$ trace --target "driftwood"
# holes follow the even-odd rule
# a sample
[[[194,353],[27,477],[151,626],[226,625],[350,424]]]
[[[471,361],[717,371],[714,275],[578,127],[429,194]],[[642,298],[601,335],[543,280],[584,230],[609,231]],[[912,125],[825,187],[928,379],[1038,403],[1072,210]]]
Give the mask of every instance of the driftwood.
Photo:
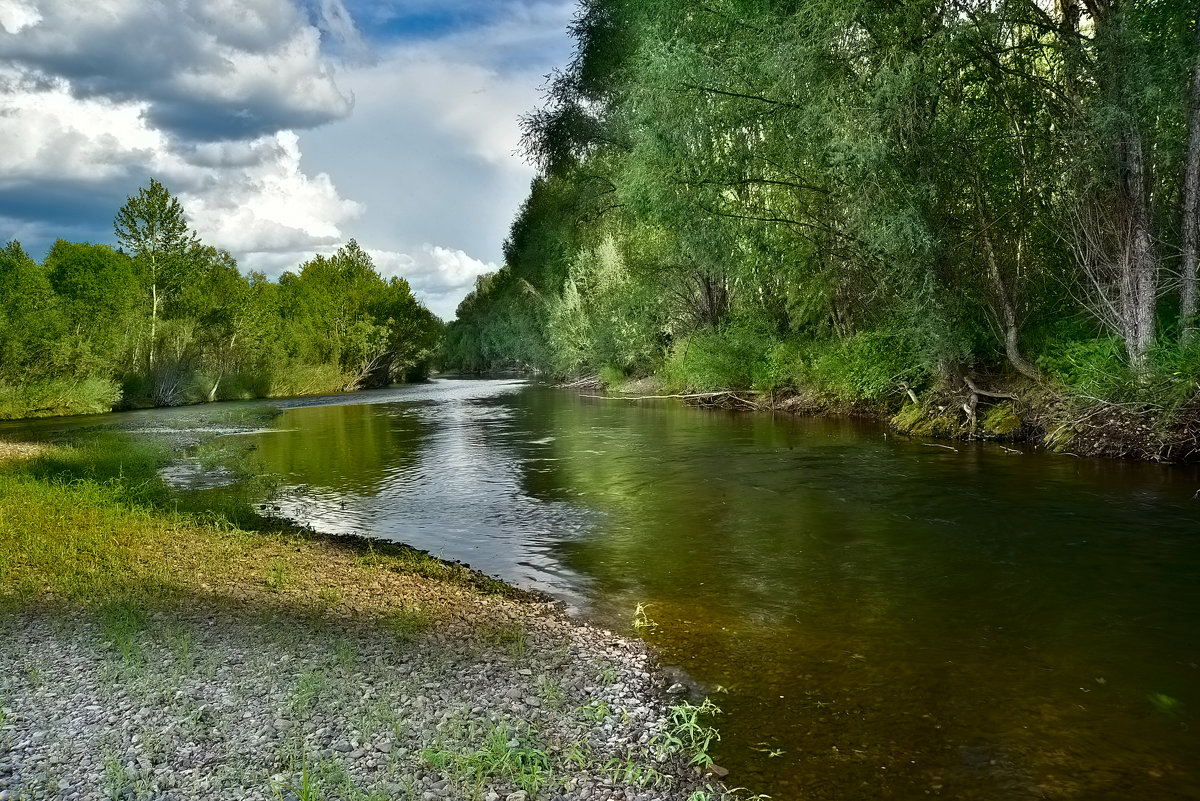
[[[972,433],[975,429],[977,424],[977,408],[980,397],[1015,400],[1016,396],[1012,394],[996,392],[980,389],[969,376],[964,376],[964,381],[970,392],[969,400],[961,406],[968,417]]]

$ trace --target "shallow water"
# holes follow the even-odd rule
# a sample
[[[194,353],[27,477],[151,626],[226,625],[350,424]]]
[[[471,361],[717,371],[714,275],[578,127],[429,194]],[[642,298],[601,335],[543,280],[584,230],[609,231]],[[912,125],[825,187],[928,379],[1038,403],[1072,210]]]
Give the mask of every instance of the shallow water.
[[[403,541],[557,596],[606,625],[628,631],[638,602],[659,626],[644,635],[724,709],[716,760],[732,771],[729,782],[782,799],[930,798],[987,799],[1200,799],[1200,501],[1197,469],[1078,459],[964,443],[948,449],[893,436],[871,423],[703,411],[668,402],[624,403],[505,381],[446,381],[390,391],[294,402],[265,431],[247,436],[260,467],[282,481],[279,510],[316,527]]]

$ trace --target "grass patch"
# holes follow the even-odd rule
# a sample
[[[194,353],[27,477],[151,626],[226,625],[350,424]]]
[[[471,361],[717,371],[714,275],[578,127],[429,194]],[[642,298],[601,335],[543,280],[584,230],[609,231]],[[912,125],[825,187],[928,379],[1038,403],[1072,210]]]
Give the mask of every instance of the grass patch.
[[[387,630],[393,634],[398,641],[404,643],[413,641],[425,632],[432,628],[436,621],[436,615],[427,608],[419,606],[406,606],[387,612],[384,618],[384,624]]]
[[[102,635],[115,646],[121,654],[126,665],[137,664],[145,658],[137,636],[146,629],[146,619],[144,611],[137,605],[127,600],[118,600],[106,604],[100,611],[100,622]]]
[[[276,558],[268,567],[263,580],[265,585],[271,590],[277,592],[281,591],[290,585],[293,581],[291,571],[287,563]]]
[[[707,698],[698,706],[685,700],[669,707],[668,728],[652,741],[651,745],[664,757],[683,755],[690,764],[706,769],[714,763],[709,751],[714,743],[721,739],[716,729],[707,724],[705,719],[714,717],[722,711]]]
[[[550,760],[547,754],[535,744],[523,738],[502,723],[491,728],[484,736],[482,746],[472,751],[458,752],[436,745],[423,751],[422,758],[430,765],[477,794],[486,785],[503,782],[525,791],[530,797],[535,798],[550,778],[551,772]]]
[[[339,606],[344,596],[355,597],[361,612],[364,597],[380,612],[386,612],[397,600],[383,593],[361,594],[362,585],[386,580],[378,572],[414,575],[437,581],[477,586],[488,583],[463,566],[448,564],[412,548],[317,536],[231,507],[249,508],[242,500],[214,510],[197,493],[179,495],[166,486],[156,471],[171,458],[167,444],[102,430],[69,445],[49,445],[27,458],[0,462],[0,607],[17,607],[52,598],[102,608],[111,603],[130,602],[143,608],[180,603],[197,595],[218,596],[244,606],[249,599],[268,608],[312,606],[315,598],[325,612]],[[396,621],[397,630],[417,633],[432,623],[427,612],[410,609]],[[496,593],[516,593],[496,581]]]
[[[493,647],[504,648],[514,659],[519,660],[525,657],[528,645],[526,627],[518,621],[509,621],[481,627],[480,632],[484,641]]]

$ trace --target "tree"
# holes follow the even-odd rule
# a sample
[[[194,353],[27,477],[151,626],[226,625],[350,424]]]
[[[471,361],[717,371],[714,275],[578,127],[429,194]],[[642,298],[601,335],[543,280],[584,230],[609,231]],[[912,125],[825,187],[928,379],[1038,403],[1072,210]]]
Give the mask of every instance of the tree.
[[[60,334],[60,322],[53,291],[42,268],[28,256],[18,241],[11,241],[0,249],[0,380],[7,379],[19,382],[26,380],[31,373],[44,373],[51,359],[51,351]]]
[[[189,229],[182,206],[161,183],[151,178],[149,188],[139,188],[137,196],[130,196],[118,212],[114,221],[114,229],[118,240],[137,260],[146,272],[150,291],[151,311],[151,324],[148,363],[151,370],[155,368],[155,344],[160,307],[163,302],[181,290],[186,281],[188,264],[187,251],[196,241],[196,237]]]
[[[128,256],[104,245],[73,243],[60,239],[52,246],[43,264],[69,327],[66,333],[65,369],[109,375],[115,371],[123,373],[137,369],[137,348],[141,341],[145,320],[139,298],[143,288],[134,263]]]

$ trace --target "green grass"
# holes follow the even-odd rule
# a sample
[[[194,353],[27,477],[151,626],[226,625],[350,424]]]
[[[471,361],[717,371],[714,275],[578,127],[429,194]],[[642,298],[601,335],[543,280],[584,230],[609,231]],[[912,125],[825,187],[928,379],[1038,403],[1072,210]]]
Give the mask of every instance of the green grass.
[[[291,585],[293,581],[291,570],[285,561],[276,559],[268,567],[264,582],[267,587],[273,591],[281,591]]]
[[[422,757],[428,764],[451,777],[459,784],[476,791],[487,785],[502,782],[510,784],[527,793],[534,799],[552,777],[550,758],[542,748],[522,735],[511,730],[505,724],[497,724],[484,733],[482,745],[474,750],[458,751],[439,745],[423,750]]]
[[[384,624],[387,630],[400,642],[404,643],[411,642],[430,629],[436,624],[436,617],[433,612],[423,606],[407,606],[391,611],[384,616]]]
[[[12,419],[109,412],[121,399],[121,387],[112,380],[98,377],[78,379],[64,377],[35,380],[14,384],[0,380],[0,419]]]
[[[687,758],[688,763],[705,769],[714,762],[709,752],[714,743],[721,739],[716,729],[708,725],[704,719],[716,716],[722,711],[707,697],[699,706],[684,700],[669,707],[668,728],[654,739],[651,744],[664,757],[680,754]]]
[[[72,443],[51,446],[33,457],[0,461],[0,606],[23,606],[38,598],[52,597],[98,607],[120,599],[145,605],[181,601],[187,594],[246,580],[284,597],[300,592],[315,566],[310,557],[319,550],[365,570],[380,570],[475,586],[486,592],[513,594],[511,589],[497,581],[493,587],[468,570],[407,547],[340,540],[335,543],[257,516],[249,507],[255,493],[213,489],[205,493],[176,493],[164,484],[157,470],[172,458],[168,444],[113,431],[88,432]],[[305,598],[325,611],[339,604],[343,593],[339,587],[326,585]],[[429,625],[428,613],[416,612],[400,627],[413,633]],[[260,562],[246,556],[262,550],[275,551]],[[358,573],[350,580],[353,584],[365,577]]]
[[[326,677],[320,669],[310,667],[305,669],[301,674],[292,690],[289,707],[293,716],[301,716],[310,711],[314,706],[316,701],[325,689],[326,685]]]
[[[105,638],[116,646],[126,665],[132,665],[144,661],[144,654],[138,636],[146,629],[146,619],[144,611],[137,605],[127,600],[117,600],[104,605],[100,611],[101,632]]]
[[[481,627],[480,632],[485,642],[494,647],[504,648],[516,660],[521,660],[525,657],[528,646],[526,627],[518,621],[508,621],[508,622]]]
[[[644,630],[649,630],[657,628],[658,624],[649,618],[646,604],[638,603],[635,610],[632,623],[634,629],[640,632]]]

